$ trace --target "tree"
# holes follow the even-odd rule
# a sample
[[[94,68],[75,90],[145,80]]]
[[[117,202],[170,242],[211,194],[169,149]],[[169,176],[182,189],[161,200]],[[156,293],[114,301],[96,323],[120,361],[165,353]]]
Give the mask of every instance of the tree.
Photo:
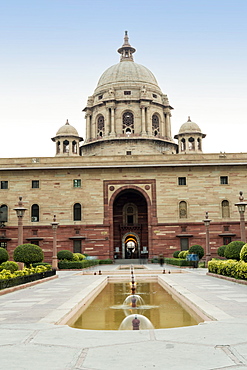
[[[6,249],[0,247],[0,264],[4,262],[8,261],[9,257],[8,252],[7,253]]]
[[[73,259],[73,253],[71,251],[67,250],[62,250],[57,253],[57,258],[60,260],[65,260],[72,261]]]
[[[219,247],[217,251],[217,254],[221,257],[225,257],[225,253],[226,245],[223,245]]]
[[[240,252],[242,248],[245,243],[241,241],[231,241],[226,247],[224,256],[228,259],[231,259],[240,260]]]
[[[204,255],[204,251],[203,247],[202,247],[199,245],[194,245],[190,247],[189,250],[189,254],[192,254],[193,253],[198,255],[199,261]]]
[[[24,244],[20,245],[15,248],[13,257],[16,262],[21,262],[25,263],[25,265],[29,267],[32,263],[42,262],[44,258],[44,255],[42,250],[39,246],[32,244]]]

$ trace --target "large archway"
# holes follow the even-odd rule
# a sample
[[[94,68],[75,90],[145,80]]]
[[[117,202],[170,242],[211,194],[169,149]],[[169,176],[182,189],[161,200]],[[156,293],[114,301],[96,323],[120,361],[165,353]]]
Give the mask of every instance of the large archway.
[[[125,259],[134,258],[148,258],[148,209],[146,200],[142,193],[135,189],[124,189],[115,197],[113,205],[113,245],[115,258]]]

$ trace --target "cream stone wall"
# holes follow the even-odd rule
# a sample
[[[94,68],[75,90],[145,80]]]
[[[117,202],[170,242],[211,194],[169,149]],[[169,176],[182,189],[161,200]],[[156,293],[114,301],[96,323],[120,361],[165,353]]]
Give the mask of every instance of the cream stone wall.
[[[223,160],[234,161],[234,155],[227,155],[228,159],[224,158],[221,163],[213,164],[218,156],[204,155],[199,156],[192,156],[181,166],[184,155],[178,155],[181,161],[172,162],[172,158],[165,163],[166,156],[158,156],[151,159],[150,156],[139,157],[137,162],[134,155],[122,160],[115,160],[109,157],[102,157],[97,162],[95,158],[73,158],[73,166],[69,158],[40,158],[38,163],[32,163],[32,158],[22,159],[0,159],[0,181],[7,180],[10,188],[0,190],[0,204],[8,204],[9,212],[9,219],[8,226],[15,226],[17,221],[16,215],[13,209],[17,204],[19,195],[23,197],[24,205],[27,209],[25,216],[25,225],[46,225],[52,221],[53,214],[56,214],[60,224],[81,224],[86,225],[103,223],[104,211],[103,181],[112,179],[124,181],[133,180],[133,184],[138,180],[136,187],[140,186],[140,180],[155,180],[156,188],[155,200],[157,204],[158,223],[201,222],[208,210],[211,219],[215,221],[239,221],[239,215],[235,204],[238,200],[238,194],[241,189],[247,197],[247,158],[245,153],[241,155],[232,163],[226,164]],[[181,200],[188,202],[188,219],[179,219],[178,205]],[[73,204],[79,202],[82,206],[82,222],[73,222]],[[31,204],[40,204],[40,222],[31,222]],[[228,200],[230,207],[230,219],[222,219],[221,206],[222,200]],[[31,180],[40,180],[40,189],[31,189]],[[73,188],[73,179],[81,179],[82,184],[81,188]],[[220,185],[220,176],[228,176],[228,185]],[[178,177],[186,177],[187,185],[178,185]],[[150,198],[150,190],[145,190]],[[204,165],[208,156],[208,165]],[[191,163],[197,157],[197,162]]]

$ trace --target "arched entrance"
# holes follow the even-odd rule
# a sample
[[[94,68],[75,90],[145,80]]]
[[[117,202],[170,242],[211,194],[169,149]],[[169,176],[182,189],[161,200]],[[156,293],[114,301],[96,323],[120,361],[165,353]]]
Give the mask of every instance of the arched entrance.
[[[129,259],[135,259],[140,257],[141,253],[140,247],[141,249],[140,239],[138,235],[136,233],[132,232],[127,232],[129,233],[124,234],[122,238],[122,258]]]
[[[146,200],[142,193],[135,189],[125,189],[118,194],[115,199],[113,205],[113,238],[114,254],[115,258],[125,259],[148,258],[148,209]]]

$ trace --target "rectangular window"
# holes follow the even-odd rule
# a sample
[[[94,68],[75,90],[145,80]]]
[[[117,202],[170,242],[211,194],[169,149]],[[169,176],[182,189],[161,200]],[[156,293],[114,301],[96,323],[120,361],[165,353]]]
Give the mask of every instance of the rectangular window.
[[[1,181],[1,189],[8,189],[8,181]]]
[[[188,250],[189,248],[189,239],[187,238],[181,238],[180,241],[180,245],[181,251]]]
[[[131,151],[126,151],[126,155],[131,155]]]
[[[124,95],[131,95],[131,91],[124,91]]]
[[[223,245],[228,245],[231,241],[231,237],[227,236],[226,236],[224,237],[223,238]]]
[[[39,180],[32,180],[32,188],[39,188]]]
[[[0,242],[0,247],[6,249],[7,249],[7,242],[2,242],[4,241]]]
[[[228,184],[228,176],[221,176],[220,179],[220,184]]]
[[[74,178],[73,183],[74,188],[81,188],[81,179],[75,179]]]
[[[73,243],[73,253],[81,253],[81,240],[74,240]]]
[[[178,180],[178,185],[186,185],[186,177],[179,177]]]
[[[30,240],[30,243],[35,245],[39,246],[39,240],[35,239],[34,240]]]

